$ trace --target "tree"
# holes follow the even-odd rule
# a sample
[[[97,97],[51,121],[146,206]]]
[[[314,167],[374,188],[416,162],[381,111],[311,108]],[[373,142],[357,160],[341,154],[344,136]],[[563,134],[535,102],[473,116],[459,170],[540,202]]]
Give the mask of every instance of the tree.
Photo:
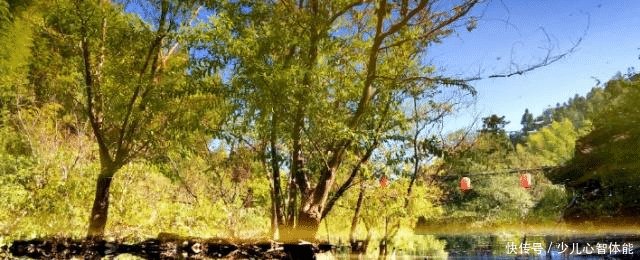
[[[541,128],[536,132],[529,135],[523,145],[518,147],[538,160],[538,166],[545,166],[560,165],[569,160],[573,157],[575,143],[581,132],[583,133],[589,130],[585,129],[576,130],[572,123],[567,118],[559,122],[553,122],[548,126]]]
[[[443,176],[436,178],[442,185],[445,194],[442,199],[448,217],[440,220],[434,220],[430,223],[422,222],[428,226],[438,229],[438,223],[454,221],[467,224],[471,222],[480,225],[488,225],[517,222],[522,220],[535,221],[553,219],[558,209],[550,204],[564,198],[559,191],[559,187],[552,186],[539,169],[542,165],[540,153],[551,154],[555,151],[556,144],[545,146],[528,144],[535,136],[541,139],[543,133],[552,133],[548,130],[543,130],[530,134],[523,144],[517,144],[515,149],[502,127],[487,127],[487,125],[495,125],[502,126],[498,116],[485,117],[485,128],[461,143],[444,147],[444,157],[440,160]],[[519,173],[531,173],[534,179],[534,186],[528,190],[522,188],[519,184]],[[464,192],[458,189],[461,177],[470,177],[472,182],[472,189]],[[568,121],[568,132],[574,133],[571,125]],[[455,134],[460,135],[459,131],[451,136],[452,139],[460,139]]]
[[[511,122],[505,120],[505,116],[499,116],[495,114],[492,115],[487,117],[482,118],[483,124],[483,126],[481,130],[482,133],[486,133],[497,134],[502,135],[506,133],[504,129],[505,126]]]
[[[440,5],[430,1],[328,1],[312,0],[299,2],[287,1],[272,3],[253,1],[227,4],[213,21],[213,28],[230,27],[234,33],[221,34],[214,29],[210,32],[212,40],[208,50],[226,49],[226,57],[234,63],[229,84],[233,91],[237,114],[246,129],[254,129],[258,132],[248,142],[269,142],[269,148],[263,151],[270,154],[274,192],[276,218],[283,228],[287,226],[295,229],[290,237],[313,239],[320,222],[331,209],[330,202],[341,196],[341,192],[331,193],[340,175],[354,176],[375,150],[387,138],[385,134],[402,126],[401,102],[409,97],[406,93],[409,86],[428,88],[450,85],[470,88],[466,81],[435,76],[431,65],[420,62],[424,51],[428,46],[451,34],[457,26],[466,22],[465,16],[479,2],[475,0],[461,1],[439,10]],[[282,164],[287,161],[290,181],[286,189],[288,198],[285,202],[279,180]],[[348,187],[354,178],[347,178],[339,187]],[[245,132],[234,136],[247,136]]]
[[[522,132],[525,136],[531,131],[535,130],[533,116],[529,111],[528,109],[525,109],[525,111],[522,117],[521,122],[522,128]]]
[[[438,188],[420,184],[415,186],[410,197],[406,195],[411,178],[399,178],[386,187],[380,187],[376,184],[369,188],[375,190],[365,195],[364,202],[365,206],[361,214],[363,223],[367,229],[376,230],[380,231],[375,238],[378,242],[379,259],[384,259],[389,253],[390,248],[399,247],[402,237],[412,235],[413,228],[418,218],[423,217],[432,218],[441,216],[443,210],[438,206],[434,205],[440,194]]]
[[[640,200],[634,187],[640,184],[638,173],[640,166],[637,162],[638,151],[637,147],[640,143],[640,134],[637,125],[640,120],[638,102],[640,95],[640,85],[638,80],[632,77],[627,79],[623,78],[615,79],[607,83],[605,92],[610,94],[609,105],[605,107],[600,107],[593,117],[593,130],[576,141],[574,158],[566,162],[563,166],[548,174],[549,178],[555,183],[564,184],[572,191],[573,197],[569,206],[565,213],[566,218],[572,220],[579,220],[586,216],[599,218],[608,217],[635,217],[640,207]]]
[[[187,48],[179,48],[179,34],[182,28],[189,25],[191,17],[197,14],[197,5],[188,2],[164,0],[157,2],[140,2],[153,17],[147,22],[134,15],[124,13],[122,4],[104,0],[95,2],[79,1],[64,1],[52,7],[45,18],[46,26],[43,31],[49,35],[50,44],[59,44],[69,57],[67,69],[72,79],[68,84],[75,87],[82,98],[82,112],[86,115],[97,145],[101,169],[96,182],[96,191],[89,221],[88,237],[101,237],[104,233],[109,207],[109,192],[112,180],[120,168],[137,158],[151,158],[161,153],[176,124],[184,123],[189,117],[177,119],[185,105],[196,112],[199,102],[187,103],[197,84],[188,84],[184,77],[188,58]],[[79,47],[71,47],[79,41]]]
[[[408,205],[415,182],[421,174],[423,166],[428,164],[432,160],[443,155],[443,141],[439,139],[435,132],[437,131],[436,127],[444,120],[445,116],[452,114],[457,103],[456,98],[446,98],[441,102],[436,102],[431,100],[425,104],[419,105],[419,95],[428,95],[435,96],[435,93],[411,93],[413,102],[412,111],[412,115],[409,121],[413,126],[406,145],[413,149],[413,154],[408,160],[412,165],[413,171],[409,175],[409,182],[405,202],[405,207]],[[475,95],[474,90],[470,94]],[[405,147],[401,145],[401,150]]]

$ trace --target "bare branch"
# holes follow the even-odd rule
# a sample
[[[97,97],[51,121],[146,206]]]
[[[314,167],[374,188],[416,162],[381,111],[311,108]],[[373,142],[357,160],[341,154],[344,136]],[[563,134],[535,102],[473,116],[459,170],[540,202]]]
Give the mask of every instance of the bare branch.
[[[561,60],[567,56],[575,52],[582,42],[586,35],[590,27],[590,17],[587,13],[587,24],[585,29],[582,35],[570,48],[563,52],[557,55],[552,55],[553,48],[549,47],[545,56],[542,60],[535,64],[529,65],[523,69],[519,69],[507,73],[503,73],[493,74],[486,76],[479,76],[463,79],[468,82],[491,78],[506,78],[514,76],[522,75],[528,72],[538,69],[542,67],[548,66]],[[548,42],[552,42],[550,37],[544,28],[541,28]]]
[[[514,76],[518,75],[522,75],[533,70],[553,64],[562,59],[568,55],[574,52],[582,41],[581,37],[570,49],[563,53],[558,55],[550,56],[550,50],[548,54],[543,60],[536,64],[531,65],[524,69],[517,70],[509,73],[501,74],[493,74],[486,77],[487,78],[505,78]],[[482,78],[478,77],[478,78],[467,79],[467,81],[481,80]]]

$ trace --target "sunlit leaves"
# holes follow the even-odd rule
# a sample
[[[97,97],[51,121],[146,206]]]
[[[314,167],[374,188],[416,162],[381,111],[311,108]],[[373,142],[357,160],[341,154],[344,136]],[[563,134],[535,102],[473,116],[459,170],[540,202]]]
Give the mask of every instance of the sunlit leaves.
[[[639,166],[636,159],[640,142],[637,124],[640,120],[638,116],[638,101],[640,94],[637,76],[627,79],[623,78],[615,79],[607,83],[604,93],[608,96],[608,106],[597,109],[593,117],[593,130],[576,141],[575,157],[548,175],[554,182],[564,184],[575,192],[574,202],[566,213],[567,217],[578,218],[587,214],[591,216],[625,216],[637,211],[639,198],[635,189],[640,183],[637,173]]]
[[[566,119],[560,122],[554,122],[550,125],[539,130],[529,135],[526,141],[526,151],[532,155],[537,157],[541,160],[540,165],[559,165],[573,158],[575,142],[578,137],[578,134],[573,125],[569,120]]]

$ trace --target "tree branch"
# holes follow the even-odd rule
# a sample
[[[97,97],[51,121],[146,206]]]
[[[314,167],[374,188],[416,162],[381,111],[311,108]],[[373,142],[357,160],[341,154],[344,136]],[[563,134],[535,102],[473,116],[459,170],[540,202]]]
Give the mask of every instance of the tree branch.
[[[129,155],[128,148],[125,148],[125,140],[129,145],[131,141],[133,133],[137,125],[135,120],[130,126],[130,119],[133,113],[134,106],[141,93],[144,80],[144,76],[151,62],[151,69],[152,79],[156,69],[158,56],[160,51],[162,41],[166,34],[164,31],[165,29],[166,20],[169,10],[169,1],[163,0],[161,4],[161,13],[159,19],[159,26],[156,32],[156,38],[152,43],[147,53],[144,63],[139,72],[139,76],[138,83],[129,101],[119,132],[120,132],[117,145],[115,160],[118,161],[125,161],[127,156]]]
[[[95,82],[93,77],[90,46],[89,37],[87,33],[87,21],[83,18],[81,28],[81,34],[82,38],[81,45],[84,68],[85,91],[86,97],[86,109],[92,129],[98,144],[100,157],[103,162],[110,164],[113,162],[102,131],[102,127],[100,115],[101,115],[100,111],[96,111],[94,104],[95,100],[94,98]],[[78,10],[76,11],[80,12],[82,11]]]
[[[590,19],[588,16],[587,24],[585,29],[581,37],[568,49],[560,54],[556,55],[552,55],[552,48],[549,48],[544,59],[535,64],[529,65],[526,68],[506,73],[501,73],[493,74],[486,76],[479,76],[462,79],[468,82],[473,81],[481,80],[491,78],[506,78],[519,75],[522,75],[526,73],[542,67],[548,66],[559,61],[564,58],[570,54],[574,53],[580,45],[590,27]],[[542,30],[548,41],[550,41],[549,36],[543,28]]]
[[[429,1],[427,0],[421,0],[416,7],[407,13],[400,21],[395,24],[391,25],[387,31],[381,34],[380,33],[380,38],[383,39],[390,35],[391,35],[397,32],[403,27],[415,16],[426,7]],[[386,0],[384,2],[386,5]],[[382,10],[383,12],[386,10]]]
[[[472,0],[465,3],[454,7],[452,10],[456,14],[439,23],[426,33],[422,35],[413,38],[409,38],[403,39],[382,47],[378,50],[383,50],[399,46],[409,41],[422,40],[428,39],[434,36],[438,32],[442,31],[446,27],[457,21],[464,16],[477,4],[479,0]],[[411,15],[411,13],[408,14]]]
[[[353,181],[363,165],[368,162],[369,159],[373,152],[377,148],[378,142],[377,139],[367,150],[365,155],[361,158],[352,170],[348,178],[339,188],[333,195],[322,212],[321,218],[324,219],[331,210],[340,197],[341,198],[348,189],[350,188]]]
[[[351,172],[348,178],[339,188],[333,195],[322,212],[321,217],[322,219],[326,217],[333,207],[338,200],[338,199],[342,197],[347,190],[352,187],[352,184],[357,174],[365,163],[367,163],[372,154],[377,148],[379,144],[379,135],[386,121],[390,107],[391,102],[387,102],[381,118],[377,127],[375,131],[374,138],[372,145],[367,149],[365,153],[354,167]]]
[[[343,15],[350,10],[355,7],[362,4],[370,2],[366,0],[359,0],[348,4],[342,9],[336,12],[328,19],[327,26],[330,27],[339,17]]]

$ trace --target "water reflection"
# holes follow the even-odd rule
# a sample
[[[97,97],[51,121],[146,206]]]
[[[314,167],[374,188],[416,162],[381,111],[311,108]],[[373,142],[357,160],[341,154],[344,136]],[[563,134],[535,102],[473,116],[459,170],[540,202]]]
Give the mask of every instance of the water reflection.
[[[500,235],[463,235],[441,236],[437,237],[446,242],[445,250],[450,258],[469,258],[522,257],[561,259],[577,257],[584,259],[599,259],[611,257],[619,259],[633,259],[640,258],[640,235],[618,235],[582,236],[536,235],[520,235],[502,234]]]
[[[413,237],[417,240],[434,240],[442,242],[440,250],[426,250],[422,248],[415,248],[411,250],[392,248],[386,259],[439,259],[443,258],[456,259],[530,259],[538,258],[553,259],[640,259],[640,235],[618,234],[592,235],[531,235],[511,233],[501,233],[486,235],[426,235]],[[357,254],[353,252],[349,253],[348,247],[338,247],[334,255],[339,259],[368,259],[380,257],[373,252]],[[420,245],[421,241],[416,241],[412,244]]]

